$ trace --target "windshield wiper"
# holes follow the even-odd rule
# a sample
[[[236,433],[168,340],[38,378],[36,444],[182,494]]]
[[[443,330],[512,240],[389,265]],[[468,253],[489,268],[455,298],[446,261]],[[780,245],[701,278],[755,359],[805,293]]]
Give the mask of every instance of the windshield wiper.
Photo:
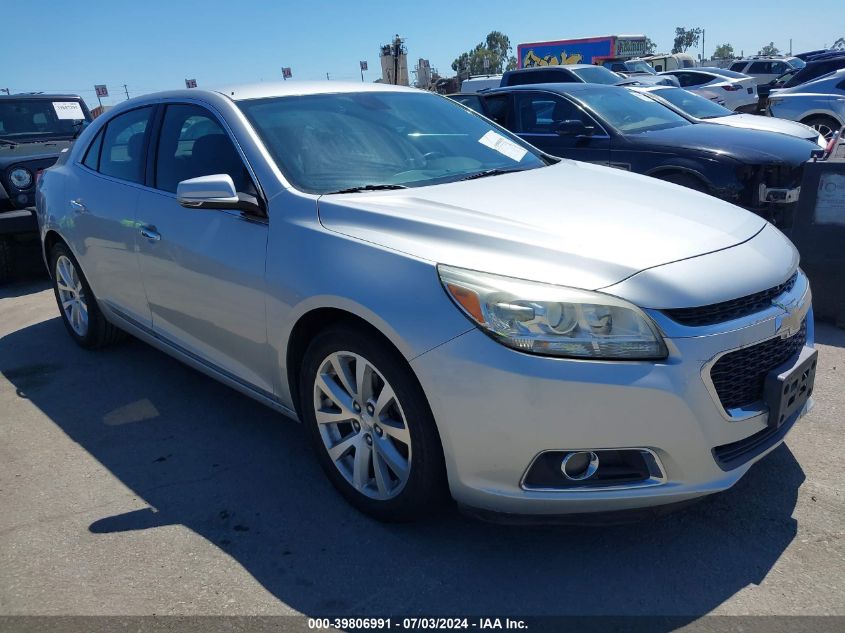
[[[495,168],[471,174],[460,179],[461,180],[471,180],[486,177],[522,171],[527,170],[523,168]]]
[[[406,186],[398,184],[368,184],[330,192],[326,195],[349,193],[354,193],[368,191],[393,190],[400,189],[406,189]]]
[[[19,143],[16,141],[10,139],[0,138],[0,143],[5,144],[7,144],[13,147],[17,146]]]

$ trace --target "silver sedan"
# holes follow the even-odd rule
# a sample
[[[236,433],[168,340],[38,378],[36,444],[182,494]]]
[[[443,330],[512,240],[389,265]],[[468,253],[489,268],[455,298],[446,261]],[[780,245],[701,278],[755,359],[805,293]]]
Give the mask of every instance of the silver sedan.
[[[484,512],[547,515],[656,506],[725,490],[779,443],[810,405],[815,363],[810,289],[791,242],[763,219],[715,198],[641,176],[546,155],[473,112],[438,95],[384,85],[286,82],[213,91],[189,90],[155,94],[127,101],[96,120],[40,180],[37,207],[44,252],[65,327],[76,343],[91,350],[116,342],[127,332],[305,425],[330,482],[356,507],[382,520],[407,520],[431,511],[450,495],[462,505]]]

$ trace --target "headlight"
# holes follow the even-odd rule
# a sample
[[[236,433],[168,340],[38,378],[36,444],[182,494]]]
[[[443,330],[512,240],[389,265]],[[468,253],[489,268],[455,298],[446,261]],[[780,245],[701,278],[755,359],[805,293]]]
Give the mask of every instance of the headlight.
[[[546,355],[581,358],[624,359],[659,359],[667,357],[667,350],[661,335],[649,317],[634,305],[610,295],[566,287],[545,284],[439,265],[438,271],[442,284],[453,301],[483,330],[501,343],[521,351]]]
[[[9,174],[9,178],[12,184],[19,189],[27,189],[32,183],[32,174],[29,170],[19,167],[12,170]]]

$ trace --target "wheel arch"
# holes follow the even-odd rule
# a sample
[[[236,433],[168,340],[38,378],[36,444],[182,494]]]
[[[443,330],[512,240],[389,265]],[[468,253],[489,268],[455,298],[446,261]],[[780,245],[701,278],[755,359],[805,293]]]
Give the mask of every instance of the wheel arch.
[[[48,229],[44,236],[42,244],[42,254],[50,279],[54,275],[50,265],[49,256],[52,249],[57,243],[62,243],[73,252],[68,243],[58,232],[53,229]]]
[[[680,165],[663,165],[646,172],[646,175],[656,178],[661,178],[666,176],[675,174],[688,176],[697,180],[703,184],[707,191],[712,191],[714,185],[699,171],[692,168]]]

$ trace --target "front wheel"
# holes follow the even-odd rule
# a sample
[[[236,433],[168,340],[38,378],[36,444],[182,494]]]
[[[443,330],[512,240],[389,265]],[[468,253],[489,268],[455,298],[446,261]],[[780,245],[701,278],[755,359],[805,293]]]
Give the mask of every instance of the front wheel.
[[[404,359],[369,331],[349,325],[331,327],[316,337],[305,354],[300,379],[300,399],[303,418],[324,471],[337,489],[356,508],[380,521],[409,521],[432,512],[443,498],[445,487],[445,471],[441,446],[432,415],[421,389]]]

